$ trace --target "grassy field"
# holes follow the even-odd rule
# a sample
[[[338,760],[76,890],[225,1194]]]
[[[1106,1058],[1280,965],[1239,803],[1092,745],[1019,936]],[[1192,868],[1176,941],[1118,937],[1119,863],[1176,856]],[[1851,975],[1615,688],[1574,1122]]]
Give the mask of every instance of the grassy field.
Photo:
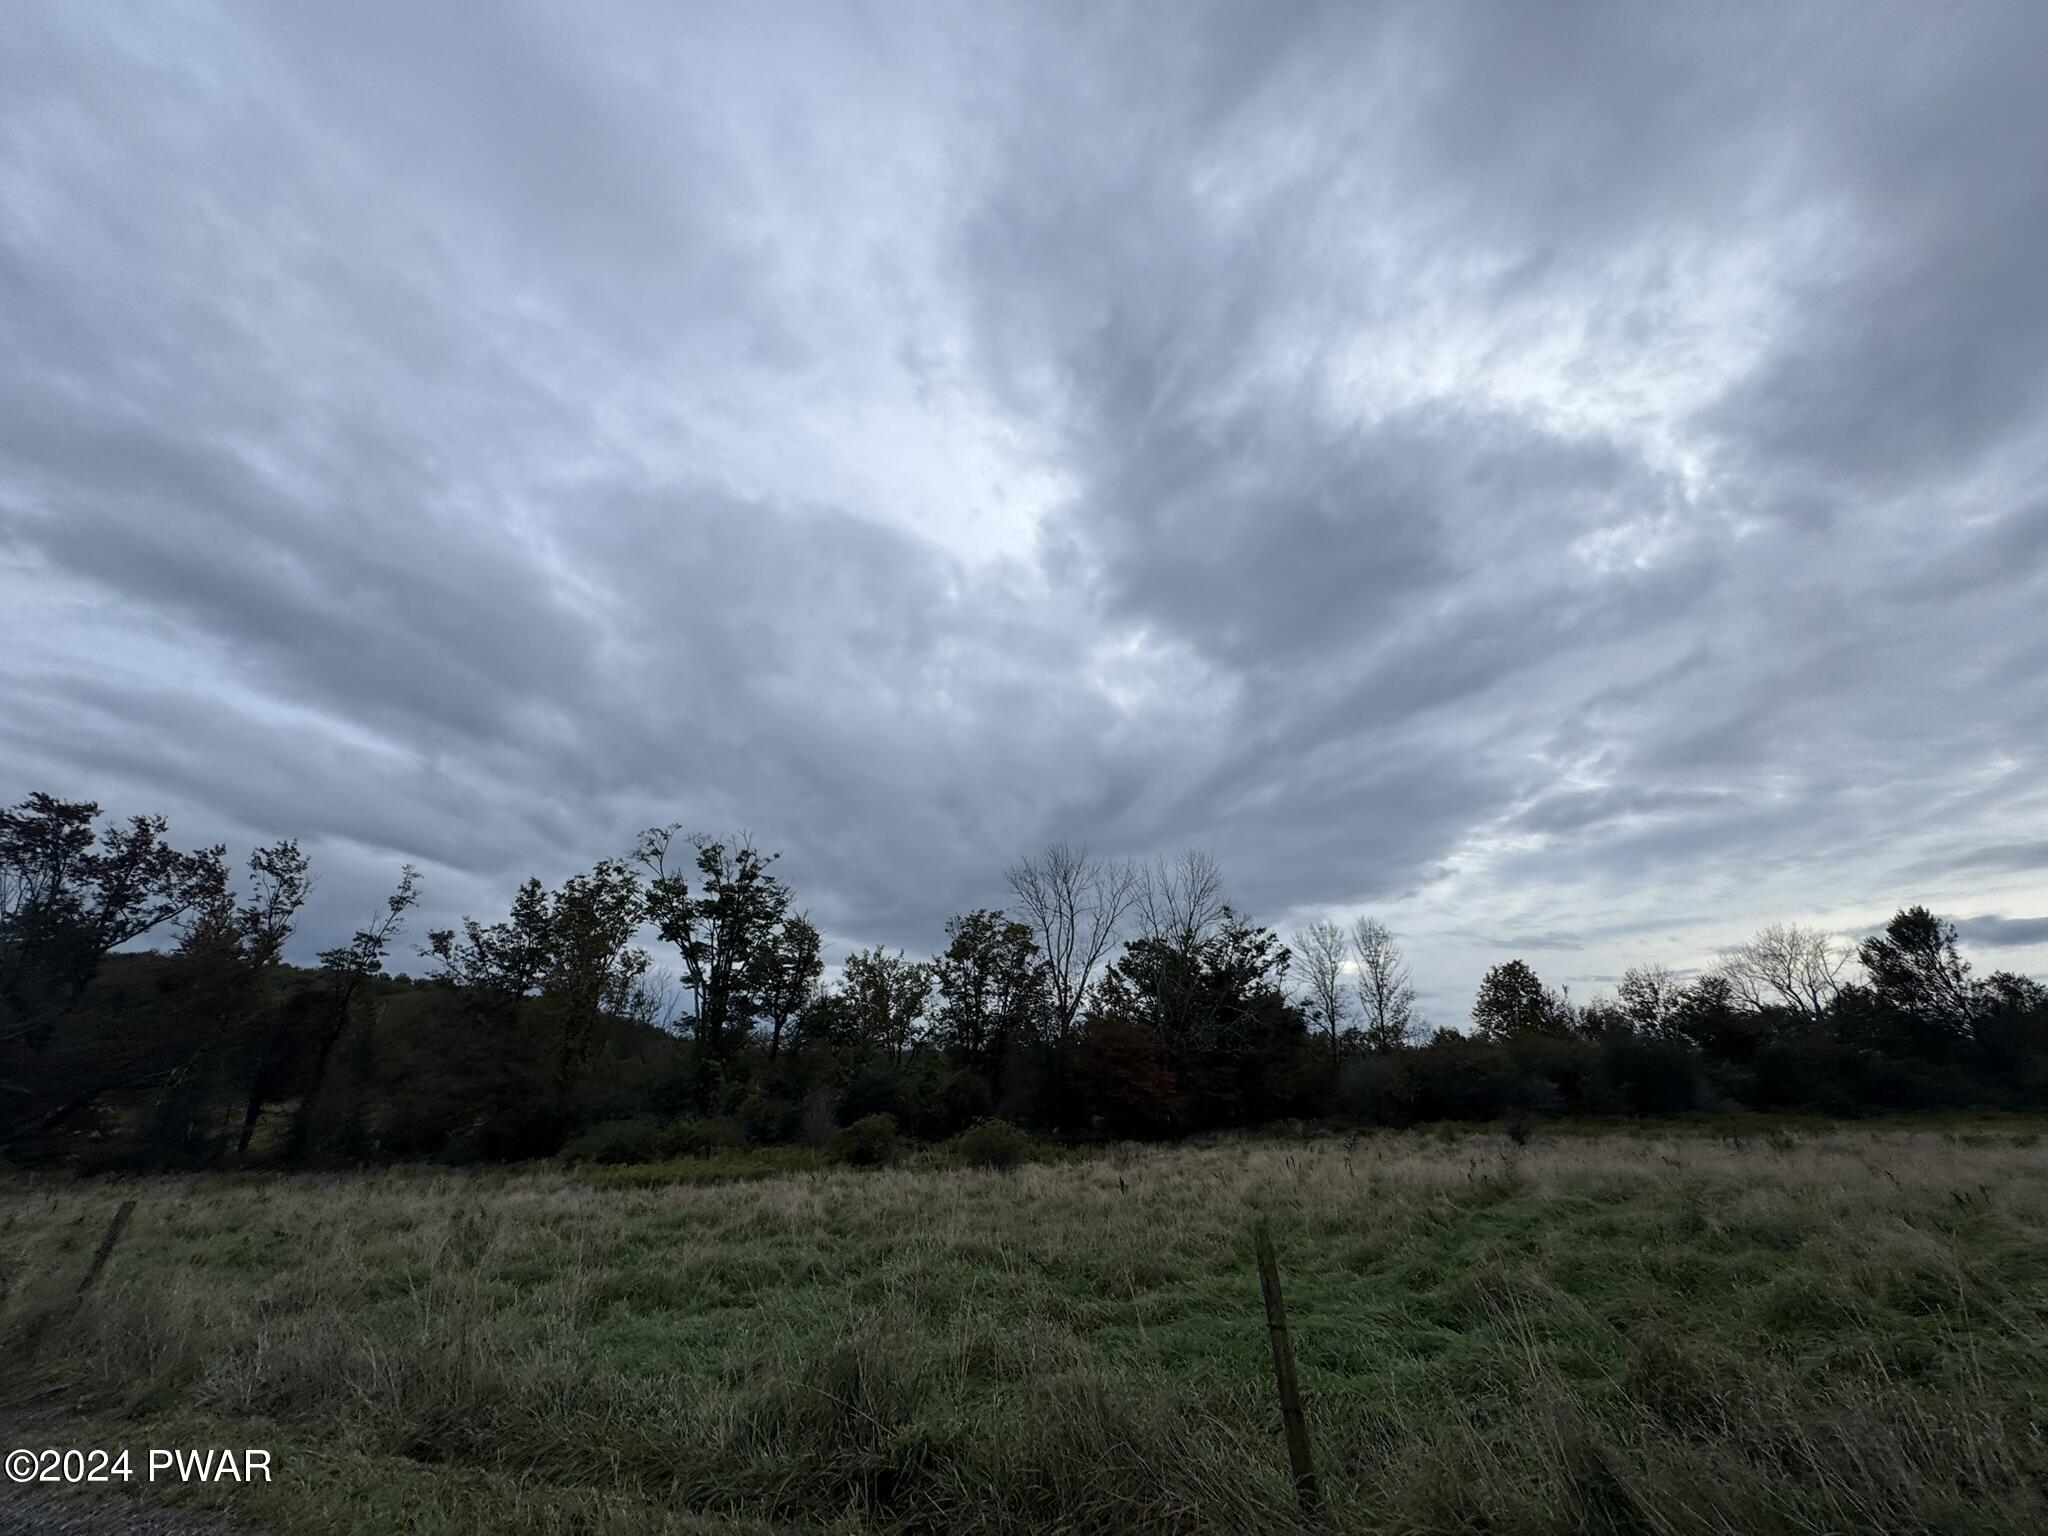
[[[1763,1137],[1425,1134],[1118,1151],[997,1174],[938,1169],[797,1170],[739,1183],[540,1171],[82,1181],[0,1179],[0,1416],[12,1444],[236,1444],[271,1448],[279,1481],[225,1498],[234,1514],[275,1532],[1219,1531],[1297,1529],[1251,1249],[1253,1218],[1268,1215],[1277,1239],[1330,1530],[1369,1532],[2016,1532],[2048,1525],[2048,1143],[2023,1125],[1974,1130],[1840,1129]],[[120,1198],[140,1208],[101,1285],[79,1305],[70,1296]]]

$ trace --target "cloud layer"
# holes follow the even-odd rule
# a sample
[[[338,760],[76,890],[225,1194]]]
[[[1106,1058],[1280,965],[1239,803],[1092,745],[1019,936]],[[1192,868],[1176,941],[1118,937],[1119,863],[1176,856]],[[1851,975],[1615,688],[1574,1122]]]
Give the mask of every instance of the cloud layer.
[[[2048,27],[2038,7],[1803,6],[1796,14],[1469,7],[346,6],[110,8],[31,4],[0,54],[0,768],[0,798],[41,787],[174,812],[189,837],[306,836],[325,875],[307,947],[358,922],[401,858],[425,864],[435,916],[496,910],[516,877],[564,874],[655,822],[753,830],[838,941],[932,946],[949,912],[998,899],[1008,859],[1054,835],[1124,854],[1209,845],[1245,906],[1277,924],[1372,908],[1405,938],[1436,1017],[1460,1017],[1481,966],[1514,950],[1580,986],[1641,959],[1684,965],[1778,917],[1860,931],[1914,899],[1960,914],[2001,965],[2048,963],[2048,302],[2048,109],[2035,78]]]

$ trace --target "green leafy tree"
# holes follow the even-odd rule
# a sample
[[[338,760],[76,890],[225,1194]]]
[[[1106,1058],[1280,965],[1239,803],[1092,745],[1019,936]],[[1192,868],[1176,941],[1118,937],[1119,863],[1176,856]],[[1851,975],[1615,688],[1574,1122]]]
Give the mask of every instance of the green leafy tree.
[[[2001,970],[1984,979],[1978,989],[1978,1002],[1973,1021],[1974,1035],[1983,1070],[2018,1103],[2039,1103],[2048,1098],[2048,987],[2029,977]]]
[[[823,968],[821,934],[804,914],[786,914],[756,949],[750,966],[748,989],[770,1030],[769,1060],[778,1060],[789,1025],[816,996]]]
[[[418,903],[419,871],[409,863],[402,867],[399,884],[367,927],[355,931],[349,943],[322,951],[318,958],[327,996],[309,1043],[309,1069],[290,1131],[288,1150],[293,1158],[303,1157],[309,1147],[314,1114],[327,1080],[335,1047],[346,1034],[353,1019],[357,999],[372,980],[383,973],[391,944],[399,931],[405,914]]]
[[[634,867],[622,860],[603,860],[589,872],[569,878],[552,900],[550,962],[542,978],[541,999],[557,1043],[555,1081],[558,1109],[566,1117],[574,1090],[611,1020],[635,1015],[639,981],[649,967],[649,956],[632,942],[647,916],[646,892]]]
[[[524,1012],[537,1012],[552,1043],[552,1091],[557,1117],[566,1118],[578,1080],[609,1020],[633,1012],[650,958],[632,943],[648,914],[648,897],[636,867],[623,860],[606,860],[550,893],[536,877],[520,887],[507,921],[486,926],[465,918],[462,930],[438,930],[430,936],[431,952],[441,961],[444,979],[477,998],[501,1019],[509,1020]],[[536,1010],[521,1010],[518,1005],[527,998],[537,999]]]
[[[164,817],[137,816],[101,832],[94,827],[101,810],[95,802],[68,802],[40,791],[0,812],[0,1042],[46,1043],[59,1015],[85,992],[105,955],[193,912],[226,885],[225,849],[217,847],[184,853],[168,844]]]
[[[1097,990],[1097,1009],[1106,1020],[1141,1023],[1148,1037],[1158,1042],[1191,1124],[1213,1125],[1297,1112],[1303,1062],[1296,1051],[1307,1039],[1305,1024],[1285,992],[1291,952],[1270,929],[1248,922],[1226,904],[1204,919],[1199,934],[1187,927],[1133,940]],[[1328,1083],[1327,1057],[1320,1058],[1315,1076]]]
[[[215,902],[228,881],[224,848],[182,852],[168,843],[164,818],[139,816],[100,830],[98,804],[39,793],[0,811],[0,1106],[6,1109],[4,1145],[60,1133],[110,1093],[137,1091],[159,1082],[179,1044],[161,1029],[129,1031],[115,1036],[96,1030],[83,1000],[110,953]]]
[[[932,1021],[934,1041],[954,1060],[994,1076],[1012,1050],[1035,1042],[1052,1011],[1044,961],[1029,925],[1008,919],[1000,910],[981,909],[951,918],[946,925],[947,947],[934,966],[934,981],[940,999]]]
[[[1711,970],[1677,991],[1665,1018],[1671,1033],[1695,1046],[1709,1062],[1743,1067],[1752,1061],[1764,1035],[1759,1016],[1742,1006],[1727,975]]]
[[[313,884],[308,859],[294,840],[285,840],[254,851],[249,861],[250,897],[236,912],[240,929],[246,1001],[237,1022],[242,1037],[243,1115],[236,1142],[236,1156],[245,1156],[266,1107],[291,1089],[297,1044],[289,1015],[281,1014],[266,993],[274,991],[274,978]]]
[[[1658,1039],[1671,1038],[1674,1027],[1674,1018],[1683,989],[1671,970],[1660,964],[1628,967],[1617,987],[1616,1000],[1619,1010],[1635,1033]]]
[[[792,1021],[791,1032],[794,1050],[818,1054],[846,1064],[856,1060],[864,1053],[863,1020],[853,1003],[839,987],[821,989]]]
[[[486,925],[465,916],[459,929],[434,930],[429,936],[429,952],[440,962],[442,979],[461,991],[484,998],[517,999],[535,995],[552,965],[555,939],[551,896],[538,877],[530,877],[515,893],[507,920]]]
[[[294,841],[287,840],[256,849],[249,858],[247,898],[237,896],[222,865],[207,872],[205,894],[184,922],[171,964],[161,980],[158,1026],[145,1040],[138,1076],[147,1078],[151,1100],[140,1124],[149,1156],[180,1162],[213,1159],[225,1150],[226,1123],[215,1107],[234,1102],[242,1113],[237,1152],[244,1152],[265,1105],[286,1090],[291,1054],[287,1018],[276,1005],[275,987],[282,956],[312,885],[307,858]]]
[[[851,954],[843,966],[840,992],[847,1008],[851,1030],[863,1050],[882,1053],[899,1060],[908,1051],[918,1021],[923,1015],[932,989],[932,968],[926,963],[908,960],[900,950],[892,956],[879,946]]]
[[[692,1023],[705,1089],[721,1078],[746,1040],[759,1004],[754,988],[763,975],[760,954],[780,930],[793,898],[789,889],[770,872],[778,855],[763,855],[743,838],[729,844],[700,836],[688,841],[699,880],[694,893],[683,868],[676,826],[652,829],[643,835],[636,857],[650,876],[646,913],[663,940],[676,948],[682,958],[684,978],[694,1000]]]
[[[1480,1038],[1499,1041],[1532,1034],[1564,1035],[1569,1032],[1565,1019],[1560,1016],[1558,997],[1545,988],[1535,973],[1524,961],[1513,959],[1490,968],[1481,981],[1471,1014]]]
[[[1978,985],[1971,979],[1971,966],[1958,952],[1954,923],[1935,917],[1925,906],[1916,905],[1895,913],[1882,934],[1863,939],[1857,953],[1880,1002],[1913,1023],[1917,1035],[1929,1046],[1967,1041],[1981,1003]]]

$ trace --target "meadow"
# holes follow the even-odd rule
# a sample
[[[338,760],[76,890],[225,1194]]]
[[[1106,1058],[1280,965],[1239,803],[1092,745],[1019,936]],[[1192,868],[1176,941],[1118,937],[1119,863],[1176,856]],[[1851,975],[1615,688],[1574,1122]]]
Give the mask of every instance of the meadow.
[[[1443,1131],[1111,1149],[994,1173],[942,1166],[934,1155],[885,1169],[785,1166],[730,1180],[691,1170],[536,1169],[98,1179],[0,1176],[0,1423],[9,1445],[218,1443],[270,1447],[278,1481],[246,1489],[81,1495],[228,1512],[271,1532],[1267,1531],[1448,1532],[2012,1532],[2048,1528],[2048,1153],[2036,1127],[2004,1125],[1588,1134]],[[1276,1239],[1325,1504],[1313,1522],[1298,1511],[1287,1466],[1251,1240],[1262,1215]],[[97,1287],[72,1294],[121,1199],[138,1210]]]

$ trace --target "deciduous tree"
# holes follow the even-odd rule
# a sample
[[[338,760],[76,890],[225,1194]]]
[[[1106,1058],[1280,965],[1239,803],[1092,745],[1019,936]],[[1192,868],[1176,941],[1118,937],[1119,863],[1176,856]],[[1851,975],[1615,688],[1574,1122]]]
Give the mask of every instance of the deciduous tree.
[[[1344,975],[1349,945],[1343,928],[1333,921],[1320,920],[1294,933],[1293,949],[1300,962],[1297,972],[1303,1005],[1311,1027],[1324,1033],[1331,1055],[1336,1055],[1342,1024],[1349,1010],[1349,997]]]
[[[1971,965],[1958,954],[1955,924],[1936,917],[1924,906],[1916,905],[1897,912],[1882,933],[1863,940],[1857,953],[1880,1002],[1914,1021],[1924,1034],[1958,1040],[1968,1039],[1980,1002],[1978,985],[1971,979]]]
[[[409,864],[402,866],[399,884],[367,927],[356,930],[348,944],[322,951],[317,958],[326,984],[326,996],[311,1044],[307,1076],[289,1133],[288,1152],[295,1159],[303,1157],[309,1147],[314,1112],[327,1080],[334,1049],[352,1023],[354,1005],[366,982],[384,971],[390,948],[406,914],[418,903],[419,871]]]
[[[1725,954],[1719,969],[1729,982],[1732,995],[1754,1011],[1777,1005],[1797,1011],[1814,1024],[1820,1024],[1841,987],[1840,978],[1851,952],[1821,931],[1791,922],[1768,926]]]
[[[770,1029],[769,1054],[771,1061],[779,1057],[788,1025],[816,995],[823,968],[821,934],[804,914],[786,913],[757,947],[749,970],[748,989]]]
[[[1534,971],[1518,958],[1491,967],[1482,979],[1471,1013],[1480,1037],[1498,1042],[1529,1034],[1562,1035],[1568,1031],[1558,1012],[1557,997],[1545,988]]]
[[[1139,892],[1142,877],[1129,865],[1098,860],[1080,845],[1056,842],[1014,864],[1007,873],[1008,884],[1044,956],[1056,1039],[1069,1040],[1097,973],[1113,949],[1122,923]]]
[[[941,1000],[934,1016],[934,1039],[950,1056],[995,1078],[1010,1050],[1033,1041],[1050,1011],[1043,958],[1028,924],[1012,920],[999,910],[982,909],[951,918],[946,925],[947,948],[934,965],[934,980]]]
[[[1413,1007],[1416,996],[1407,960],[1384,923],[1370,916],[1362,916],[1355,921],[1351,934],[1353,955],[1358,968],[1356,982],[1361,1014],[1360,1032],[1367,1049],[1376,1052],[1391,1051],[1405,1043],[1413,1025]]]
[[[678,949],[694,1003],[692,1025],[703,1069],[722,1074],[747,1037],[758,1004],[751,987],[761,976],[759,953],[774,937],[791,905],[792,893],[770,870],[779,855],[760,853],[744,835],[730,843],[699,836],[688,841],[699,880],[694,894],[682,866],[676,826],[652,829],[643,835],[636,857],[649,874],[648,915],[663,940]]]
[[[851,954],[843,966],[840,991],[850,1011],[853,1027],[864,1046],[899,1060],[907,1050],[928,1001],[932,983],[932,969],[926,963],[908,960],[900,950],[892,955],[878,946]]]

